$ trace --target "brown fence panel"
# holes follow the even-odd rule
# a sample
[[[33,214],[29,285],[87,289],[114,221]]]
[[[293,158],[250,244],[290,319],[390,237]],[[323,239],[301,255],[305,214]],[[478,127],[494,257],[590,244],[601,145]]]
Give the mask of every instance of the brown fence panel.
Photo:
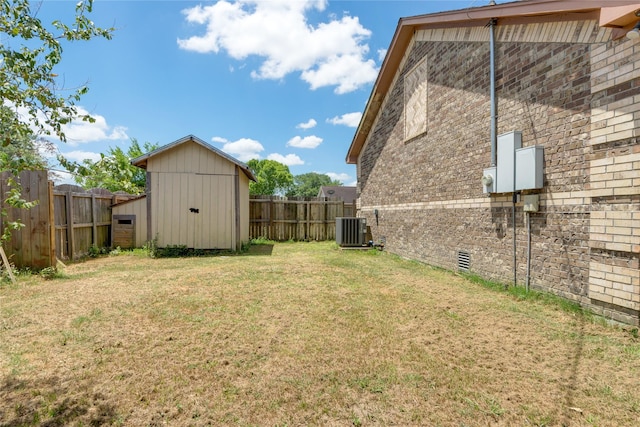
[[[250,205],[250,238],[265,238],[276,241],[299,240],[309,240],[322,241],[335,239],[335,218],[344,216],[345,206],[352,206],[352,204],[346,204],[341,200],[321,198],[294,198],[290,199],[274,196],[251,196]]]
[[[103,189],[94,189],[87,191],[80,187],[72,185],[53,186],[48,180],[46,171],[25,171],[18,176],[23,188],[22,197],[28,201],[40,200],[36,207],[28,210],[9,208],[5,205],[6,193],[9,189],[7,180],[11,176],[9,172],[0,172],[0,193],[2,206],[7,208],[8,221],[18,220],[25,226],[20,230],[12,233],[12,238],[3,246],[12,264],[19,268],[27,267],[37,269],[56,265],[56,257],[60,259],[76,259],[86,255],[92,245],[102,248],[111,246],[111,206],[115,203],[127,200],[137,196],[125,194],[115,194]],[[2,221],[0,221],[0,234],[4,231]]]
[[[1,201],[3,208],[7,208],[8,220],[13,221],[18,220],[25,226],[19,230],[12,232],[11,239],[4,244],[4,248],[12,264],[18,268],[27,268],[39,269],[55,266],[54,240],[51,235],[52,231],[50,217],[51,208],[50,204],[51,193],[46,171],[24,171],[18,176],[22,187],[22,198],[27,201],[38,201],[38,205],[28,210],[24,209],[9,208],[5,202],[9,188],[7,181],[11,175],[8,171],[0,174],[0,189]],[[0,233],[4,232],[4,225],[0,223]]]
[[[250,238],[261,238],[259,237],[269,238],[271,226],[271,219],[270,210],[272,205],[270,200],[264,200],[256,199],[250,201]]]
[[[88,192],[80,187],[69,185],[65,185],[54,188],[55,235],[56,243],[56,255],[61,259],[77,259],[86,255],[92,246],[100,248],[109,247],[111,240],[111,206],[116,202],[123,201],[136,196],[130,195],[115,195],[103,189],[94,189]]]

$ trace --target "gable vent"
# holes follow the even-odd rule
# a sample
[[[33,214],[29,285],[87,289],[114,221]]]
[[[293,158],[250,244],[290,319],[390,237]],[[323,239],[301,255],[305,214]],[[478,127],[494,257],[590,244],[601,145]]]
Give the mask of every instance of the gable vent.
[[[462,271],[468,272],[470,269],[471,260],[470,259],[470,253],[466,251],[458,251],[457,254],[457,261],[458,269]]]

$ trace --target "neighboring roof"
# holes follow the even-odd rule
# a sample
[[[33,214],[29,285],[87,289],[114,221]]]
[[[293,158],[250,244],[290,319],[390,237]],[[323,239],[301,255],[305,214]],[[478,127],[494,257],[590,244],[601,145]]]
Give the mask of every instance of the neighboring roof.
[[[555,20],[566,20],[571,17],[598,20],[601,27],[614,28],[613,39],[621,37],[636,24],[639,18],[635,14],[640,8],[640,0],[523,0],[512,2],[416,16],[400,19],[370,96],[346,157],[346,163],[355,164],[384,99],[392,83],[407,48],[410,44],[415,31],[423,29],[438,28],[450,28],[472,26],[483,26],[493,19],[497,19],[497,24],[515,24],[533,19],[550,21]]]
[[[150,152],[131,160],[130,164],[141,168],[146,169],[148,159],[154,156],[164,152],[190,141],[194,142],[209,150],[210,150],[231,162],[235,164],[242,169],[246,176],[251,180],[256,181],[255,177],[249,168],[245,163],[241,162],[233,157],[214,147],[194,135],[188,135],[169,144],[160,147]]]
[[[330,197],[339,198],[344,201],[351,202],[357,198],[356,186],[321,186],[320,191],[319,189],[318,197]]]

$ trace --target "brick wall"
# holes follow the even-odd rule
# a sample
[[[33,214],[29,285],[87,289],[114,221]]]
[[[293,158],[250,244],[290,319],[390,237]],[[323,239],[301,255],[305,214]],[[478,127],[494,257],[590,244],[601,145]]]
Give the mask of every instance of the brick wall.
[[[592,21],[497,26],[497,53],[498,134],[516,130],[522,131],[523,146],[540,145],[544,147],[544,189],[540,190],[541,211],[531,214],[531,286],[569,298],[615,319],[637,325],[640,308],[640,281],[638,259],[640,252],[640,130],[640,44],[625,40],[609,41],[611,34]],[[472,272],[492,279],[523,284],[526,276],[527,242],[526,218],[520,203],[515,204],[515,222],[511,195],[483,196],[480,180],[483,169],[490,166],[489,30],[484,28],[421,30],[416,33],[360,155],[358,163],[359,215],[367,216],[374,240],[385,238],[387,250],[449,269],[457,269],[457,251],[469,252]],[[426,64],[426,132],[407,140],[404,123],[404,75],[423,59]],[[379,210],[378,226],[372,216],[374,208]],[[516,262],[514,272],[514,233]]]
[[[619,42],[608,42],[592,46],[590,59],[591,65],[592,117],[590,126],[589,155],[589,164],[590,181],[587,185],[591,197],[589,299],[606,314],[624,313],[629,316],[637,316],[640,308],[640,140],[640,44],[624,40]]]

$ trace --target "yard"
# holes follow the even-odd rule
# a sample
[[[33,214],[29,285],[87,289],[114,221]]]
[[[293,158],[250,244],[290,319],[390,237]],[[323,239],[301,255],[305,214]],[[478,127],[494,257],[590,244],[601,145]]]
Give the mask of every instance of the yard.
[[[0,426],[45,425],[128,425],[353,426],[381,425],[476,426],[480,425],[547,426],[640,426],[640,341],[637,328],[615,327],[545,298],[524,298],[478,284],[454,274],[380,252],[340,251],[332,243],[286,243],[255,247],[242,256],[153,259],[132,252],[69,265],[55,281],[21,275],[17,286],[4,281],[0,288]]]

